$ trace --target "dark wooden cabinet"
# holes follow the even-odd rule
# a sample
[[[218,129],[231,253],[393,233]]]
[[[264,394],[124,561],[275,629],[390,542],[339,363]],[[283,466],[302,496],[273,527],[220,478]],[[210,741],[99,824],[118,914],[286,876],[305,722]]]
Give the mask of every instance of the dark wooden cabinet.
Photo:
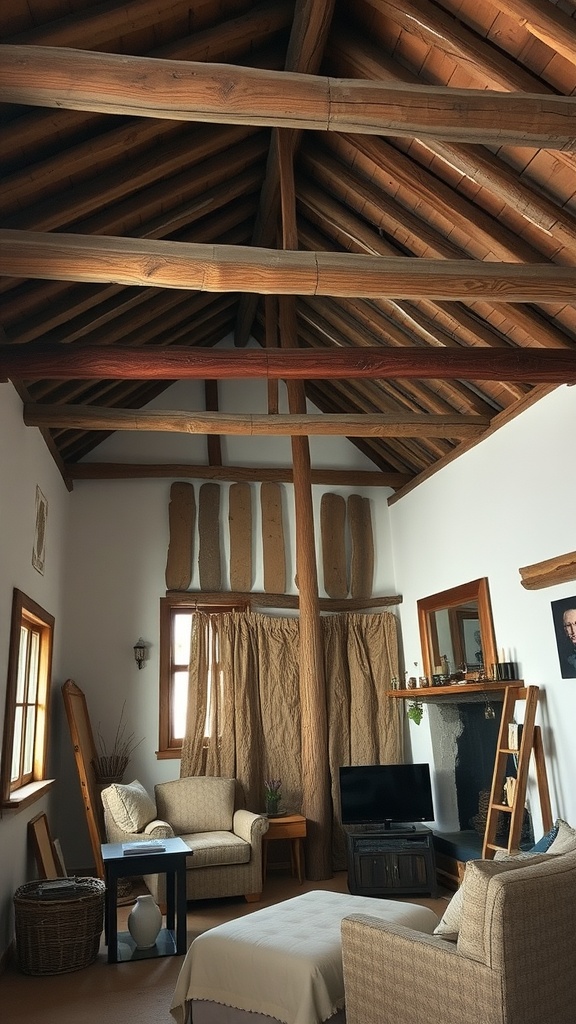
[[[351,893],[365,896],[437,895],[436,870],[432,830],[415,825],[413,830],[397,829],[348,834],[348,886]]]

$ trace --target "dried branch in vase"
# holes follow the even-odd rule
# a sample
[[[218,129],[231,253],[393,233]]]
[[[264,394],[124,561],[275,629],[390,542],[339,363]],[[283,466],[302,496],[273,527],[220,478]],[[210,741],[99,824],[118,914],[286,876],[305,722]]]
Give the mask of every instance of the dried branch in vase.
[[[125,702],[124,702],[112,746],[109,751],[98,725],[98,744],[101,751],[92,762],[97,783],[108,783],[121,781],[133,752],[143,740],[134,741],[134,733],[126,734],[126,723],[124,722]]]

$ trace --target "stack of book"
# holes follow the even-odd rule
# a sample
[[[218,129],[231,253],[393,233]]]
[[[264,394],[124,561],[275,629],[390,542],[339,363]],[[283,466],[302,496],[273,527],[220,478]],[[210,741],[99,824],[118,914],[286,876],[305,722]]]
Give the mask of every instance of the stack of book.
[[[82,881],[74,877],[61,878],[63,879],[44,880],[38,883],[36,890],[36,895],[42,899],[59,899],[81,895],[85,890],[82,885]]]
[[[137,841],[123,843],[122,846],[123,855],[145,854],[165,851],[166,847],[163,839],[144,839]]]

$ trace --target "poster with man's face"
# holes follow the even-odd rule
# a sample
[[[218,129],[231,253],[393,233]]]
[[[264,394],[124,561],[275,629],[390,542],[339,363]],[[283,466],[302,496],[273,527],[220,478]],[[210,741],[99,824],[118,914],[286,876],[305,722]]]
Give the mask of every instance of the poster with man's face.
[[[552,612],[556,636],[559,660],[562,678],[576,678],[576,595],[575,597],[562,599],[551,603]]]

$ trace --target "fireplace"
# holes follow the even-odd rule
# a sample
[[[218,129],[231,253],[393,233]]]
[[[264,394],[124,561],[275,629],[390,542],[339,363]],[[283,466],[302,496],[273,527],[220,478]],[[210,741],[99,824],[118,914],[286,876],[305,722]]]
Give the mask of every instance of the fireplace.
[[[436,819],[435,844],[440,864],[442,860],[441,854],[458,862],[481,857],[487,808],[490,794],[502,709],[501,696],[475,694],[460,700],[446,699],[427,703],[433,752],[435,791],[435,813]],[[529,814],[526,810],[521,843],[530,847],[534,840]],[[500,830],[497,835],[498,845],[507,846],[509,817],[502,813]],[[516,775],[515,757],[510,755],[505,775]]]

